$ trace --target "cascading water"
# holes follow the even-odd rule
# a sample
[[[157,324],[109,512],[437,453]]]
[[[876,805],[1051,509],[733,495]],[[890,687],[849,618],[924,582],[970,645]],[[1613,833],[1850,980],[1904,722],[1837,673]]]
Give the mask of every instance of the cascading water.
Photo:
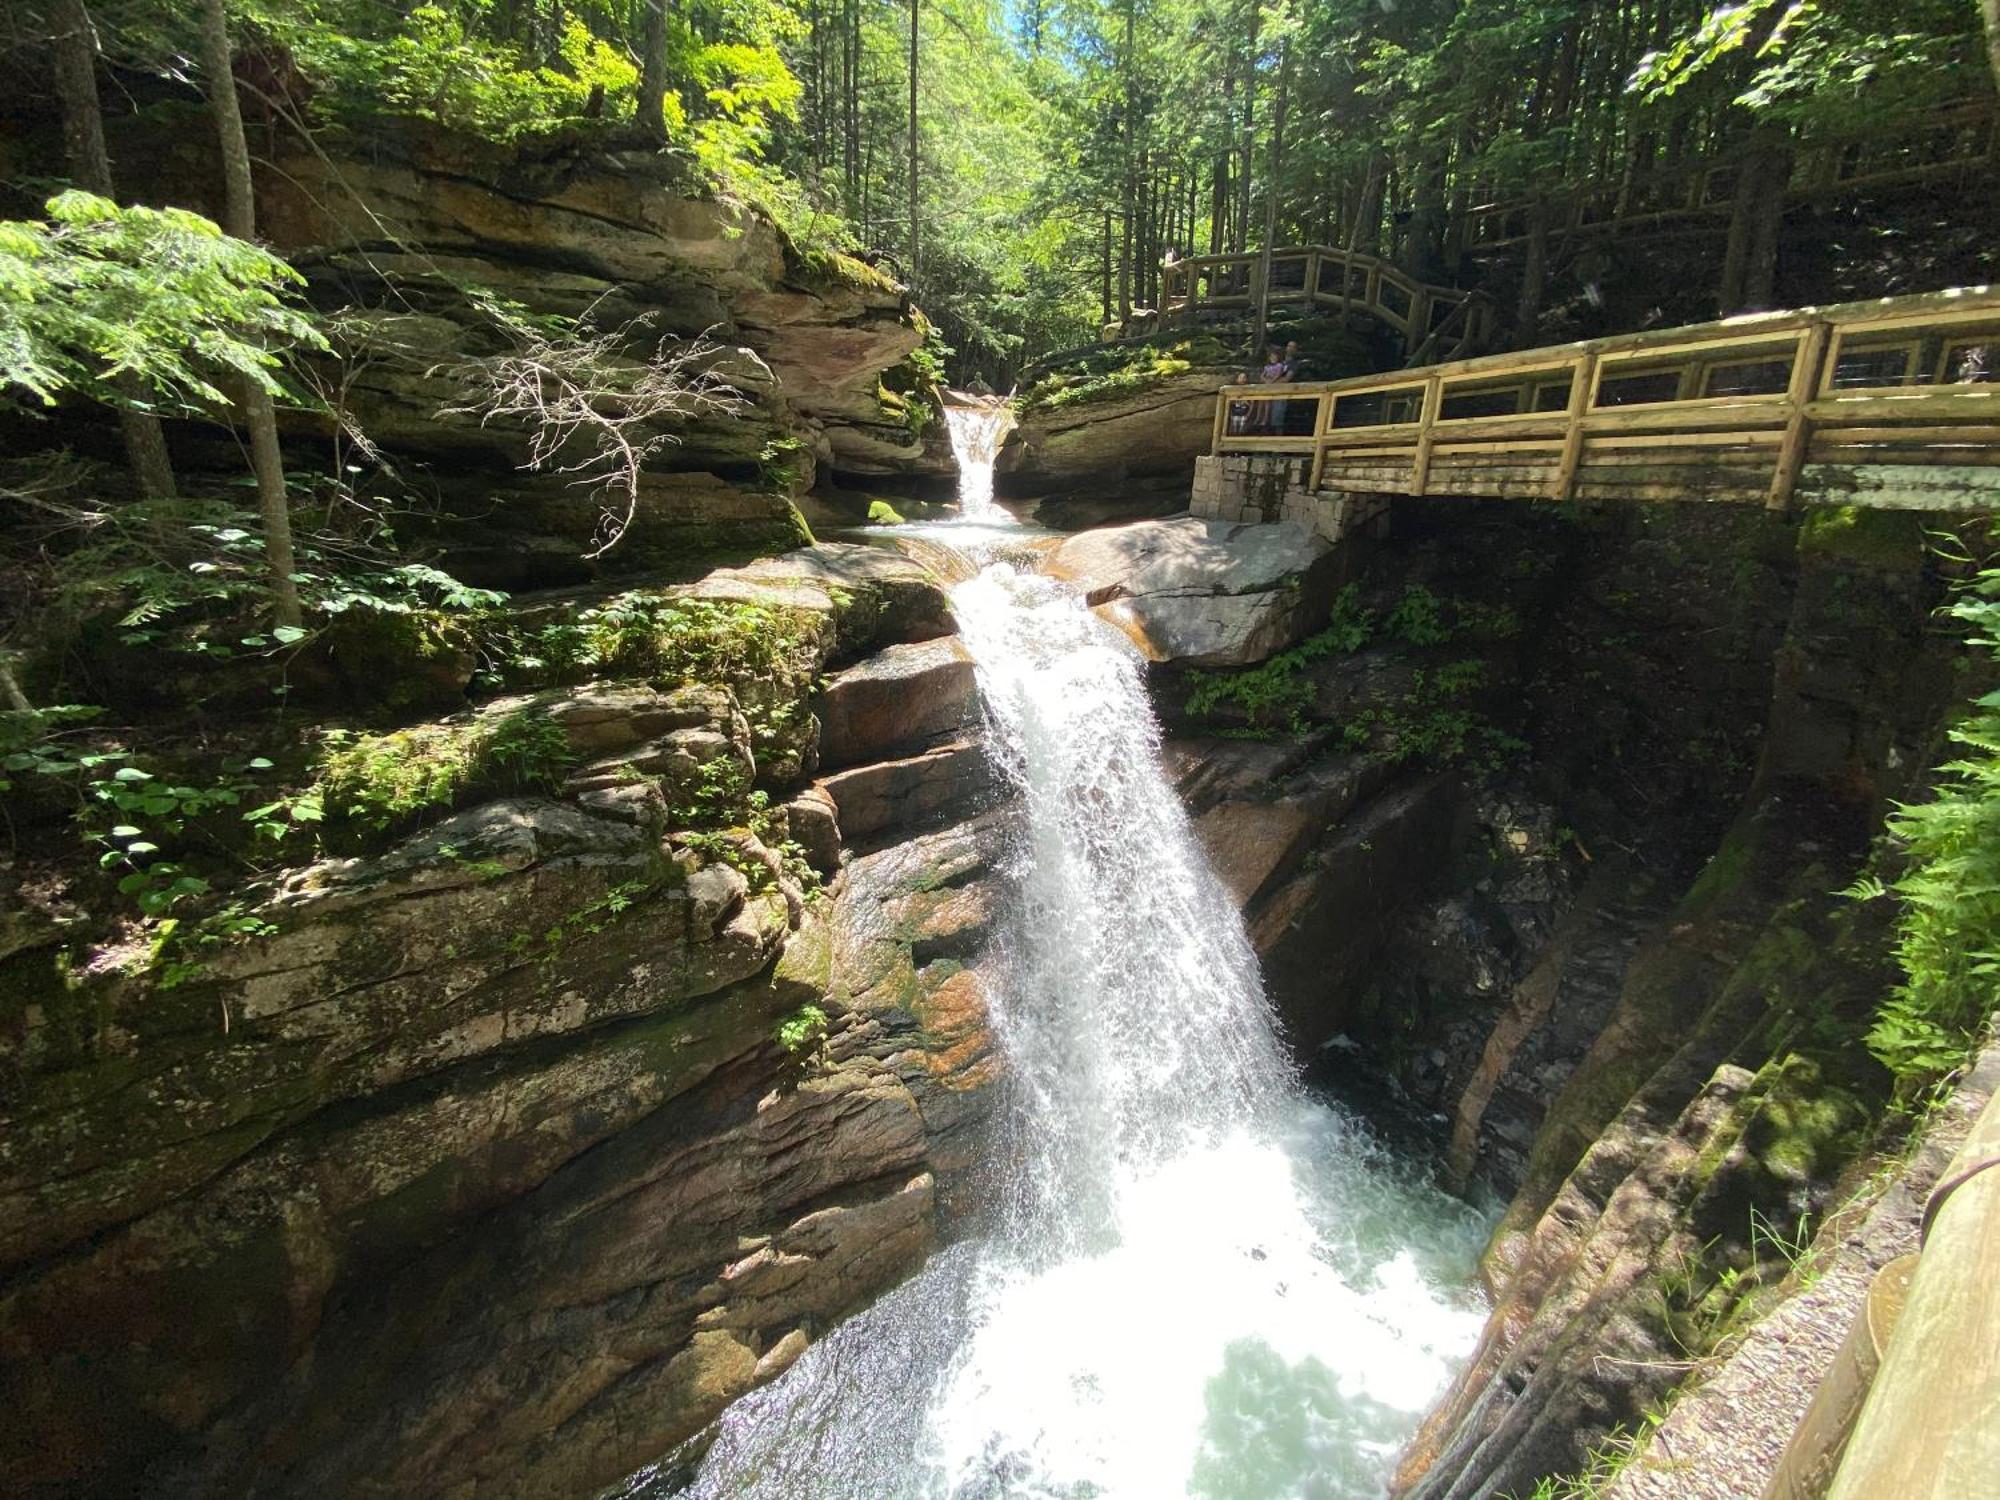
[[[1276,1036],[1241,920],[1205,864],[1162,767],[1140,661],[1070,588],[997,561],[953,590],[954,607],[986,707],[991,750],[1020,794],[1013,906],[988,973],[1013,1097],[1007,1138],[995,1144],[1009,1191],[989,1233],[938,1255],[920,1275],[813,1346],[783,1378],[728,1411],[682,1495],[727,1499],[1074,1497],[1353,1498],[1381,1494],[1396,1451],[1477,1333],[1481,1315],[1461,1290],[1485,1226],[1477,1214],[1425,1185],[1347,1115],[1301,1088]],[[671,1493],[673,1484],[641,1478],[635,1493]]]
[[[1006,521],[1010,519],[994,502],[994,467],[1001,443],[1013,424],[1011,408],[998,402],[973,405],[947,405],[945,413],[958,473],[958,496],[961,519],[979,522]]]

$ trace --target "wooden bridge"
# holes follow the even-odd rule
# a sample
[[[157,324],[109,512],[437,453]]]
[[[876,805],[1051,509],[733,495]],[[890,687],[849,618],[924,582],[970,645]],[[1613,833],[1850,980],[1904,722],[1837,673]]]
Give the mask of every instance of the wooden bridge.
[[[1894,121],[1872,121],[1866,131],[1818,134],[1791,144],[1791,164],[1784,194],[1789,202],[1824,200],[1859,193],[1888,192],[1914,186],[1989,180],[2000,168],[2000,116],[1990,98],[1967,98]],[[1472,204],[1454,226],[1454,244],[1467,253],[1506,250],[1530,238],[1536,208],[1548,214],[1547,232],[1559,238],[1586,238],[1598,233],[1664,230],[1727,219],[1734,209],[1743,156],[1740,152],[1657,169],[1622,179],[1614,172],[1591,183],[1560,188],[1539,201],[1530,196]]]
[[[1257,469],[1280,475],[1286,513],[1297,520],[1315,497],[1414,495],[1566,500],[1706,501],[1770,506],[1838,504],[1945,511],[2000,509],[2000,291],[1983,287],[1719,321],[1326,383],[1223,387],[1217,394],[1211,455],[1197,475],[1197,512],[1247,520],[1243,480]]]
[[[1269,261],[1270,306],[1366,313],[1401,335],[1407,356],[1453,359],[1485,347],[1494,330],[1496,310],[1485,294],[1423,283],[1378,256],[1318,245],[1273,249]],[[1160,322],[1190,322],[1201,316],[1244,312],[1257,306],[1265,259],[1261,253],[1196,257],[1162,265]]]

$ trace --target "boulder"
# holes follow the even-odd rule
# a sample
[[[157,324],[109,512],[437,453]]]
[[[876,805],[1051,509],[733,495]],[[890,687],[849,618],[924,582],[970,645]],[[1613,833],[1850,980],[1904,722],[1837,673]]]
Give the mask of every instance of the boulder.
[[[1191,482],[1194,458],[1208,451],[1212,433],[1217,389],[1232,377],[1228,370],[1193,370],[1134,394],[1023,413],[1004,443],[996,461],[996,486],[1006,495],[1032,496],[1084,486],[1163,475]]]
[[[832,678],[819,699],[822,765],[831,770],[883,757],[963,729],[976,711],[976,687],[972,660],[956,638],[940,638],[931,641],[890,646]]]
[[[948,600],[937,574],[896,550],[858,543],[822,543],[739,567],[715,570],[684,591],[689,597],[732,600],[784,609],[803,609],[825,614],[834,624],[834,658],[849,658],[875,645],[929,640],[956,632]]]
[[[1272,524],[1244,525],[1185,516],[1089,531],[1066,539],[1049,554],[1045,571],[1077,584],[1100,615],[1123,630],[1151,660],[1211,668],[1252,664],[1300,639],[1324,619],[1332,590],[1323,586],[1334,563],[1326,542],[1300,529]]]
[[[836,806],[830,795],[821,787],[808,787],[783,806],[789,838],[800,845],[812,867],[823,876],[831,876],[840,868],[842,853]]]

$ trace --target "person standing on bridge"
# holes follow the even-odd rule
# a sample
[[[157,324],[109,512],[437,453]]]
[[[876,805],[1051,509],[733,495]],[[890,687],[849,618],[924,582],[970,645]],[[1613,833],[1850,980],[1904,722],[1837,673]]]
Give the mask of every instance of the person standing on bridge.
[[[1275,344],[1266,347],[1265,362],[1260,371],[1260,382],[1266,384],[1281,384],[1290,381],[1290,367],[1284,355]],[[1261,418],[1260,428],[1266,435],[1278,435],[1283,431],[1288,403],[1283,401],[1258,402]]]

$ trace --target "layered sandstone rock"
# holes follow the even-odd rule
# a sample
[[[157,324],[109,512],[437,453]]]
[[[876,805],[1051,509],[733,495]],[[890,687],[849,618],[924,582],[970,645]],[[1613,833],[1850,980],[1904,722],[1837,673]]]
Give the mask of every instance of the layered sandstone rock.
[[[658,1456],[923,1262],[969,1184],[996,1069],[980,962],[1000,895],[994,867],[1006,826],[986,779],[945,801],[907,795],[845,864],[835,796],[806,786],[814,741],[757,739],[749,721],[765,682],[608,680],[497,701],[438,726],[446,734],[527,712],[559,726],[573,761],[555,792],[478,801],[382,848],[278,873],[243,899],[264,928],[166,984],[136,956],[105,951],[65,978],[34,933],[0,961],[0,1389],[14,1408],[0,1462],[21,1494],[127,1491],[499,1495],[588,1493]],[[709,576],[683,595],[758,605],[824,661],[894,678],[906,648],[950,626],[936,581],[895,555],[837,546]],[[719,763],[761,783],[760,744],[789,767],[763,824],[690,832],[680,822]],[[810,898],[774,845],[788,835],[833,884]],[[969,777],[981,754],[969,740],[956,752]]]

